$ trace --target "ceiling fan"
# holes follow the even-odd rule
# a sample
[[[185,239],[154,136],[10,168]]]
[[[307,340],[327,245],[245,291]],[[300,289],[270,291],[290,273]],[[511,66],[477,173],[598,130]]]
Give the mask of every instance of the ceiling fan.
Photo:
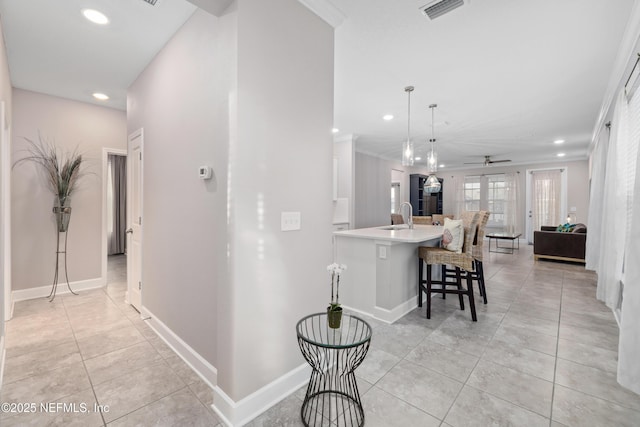
[[[480,162],[464,163],[465,164],[481,164],[484,166],[488,166],[494,163],[500,163],[507,162],[511,162],[511,160],[506,160],[508,159],[502,160],[491,160],[491,156],[489,155],[484,155],[485,159],[484,162]]]

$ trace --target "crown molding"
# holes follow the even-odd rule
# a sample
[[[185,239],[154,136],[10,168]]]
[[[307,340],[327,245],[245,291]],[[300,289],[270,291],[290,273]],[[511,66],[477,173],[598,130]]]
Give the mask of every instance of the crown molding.
[[[344,21],[346,19],[346,15],[328,0],[297,0],[334,28],[339,27]]]

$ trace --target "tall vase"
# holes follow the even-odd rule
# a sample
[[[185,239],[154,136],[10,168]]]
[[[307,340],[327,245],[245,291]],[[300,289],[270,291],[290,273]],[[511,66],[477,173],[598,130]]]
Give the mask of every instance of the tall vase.
[[[70,204],[72,200],[68,197],[61,199],[58,197],[54,197],[54,203],[53,212],[56,217],[57,228],[58,232],[67,232],[70,220],[71,210]]]

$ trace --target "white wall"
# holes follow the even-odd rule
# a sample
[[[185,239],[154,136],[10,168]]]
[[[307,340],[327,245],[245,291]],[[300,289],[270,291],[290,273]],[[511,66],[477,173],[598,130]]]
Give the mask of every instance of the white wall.
[[[227,232],[228,145],[230,121],[229,109],[235,102],[233,69],[235,60],[229,46],[234,46],[235,16],[229,15],[218,18],[197,10],[128,89],[128,133],[144,128],[144,217],[142,273],[143,277],[142,305],[212,365],[216,366],[217,287],[228,280],[226,272]],[[212,166],[214,175],[210,181],[199,180],[197,172],[200,165]]]
[[[144,175],[143,306],[217,369],[217,396],[237,402],[304,364],[295,336],[295,322],[305,315],[325,309],[328,302],[326,265],[331,262],[331,211],[333,87],[333,29],[296,1],[240,0],[218,19],[200,10],[194,14],[128,90],[129,133],[142,126],[145,134]],[[282,211],[301,212],[301,231],[281,232],[280,226]],[[198,180],[196,172],[201,163],[213,166],[215,177],[209,184]]]
[[[27,146],[24,137],[37,141],[39,132],[63,150],[73,150],[77,147],[83,155],[87,173],[72,196],[72,212],[69,229],[68,244],[68,269],[70,282],[96,279],[106,284],[106,278],[101,277],[102,237],[102,176],[101,165],[102,147],[108,147],[121,149],[126,147],[126,118],[124,112],[112,109],[18,89],[13,90],[13,125],[12,136],[14,160],[23,157]],[[12,270],[14,291],[50,285],[54,274],[56,237],[55,220],[52,210],[54,196],[48,189],[35,164],[25,161],[12,170]]]
[[[326,268],[331,261],[332,182],[333,62],[333,29],[299,2],[288,0],[239,0],[238,5],[238,81],[237,138],[231,138],[229,173],[231,280],[223,285],[224,298],[219,301],[231,307],[219,321],[218,339],[225,346],[218,346],[218,385],[236,402],[305,363],[298,348],[295,332],[296,322],[305,315],[325,310],[329,299]],[[288,232],[279,231],[282,211],[297,211],[301,213],[301,230]]]
[[[2,370],[4,351],[5,314],[5,287],[10,288],[11,272],[9,263],[10,261],[10,225],[6,213],[10,208],[10,193],[8,184],[10,179],[10,160],[8,154],[11,150],[11,146],[2,146],[0,150],[0,209],[4,210],[0,214],[2,221],[0,228],[0,265],[1,269],[0,274],[0,374]],[[5,115],[5,126],[11,129],[12,106],[12,90],[2,27],[0,22],[0,101],[4,103]],[[10,141],[3,141],[4,144],[10,144]],[[4,130],[0,128],[0,133]]]
[[[427,174],[426,168],[402,166],[401,161],[393,161],[380,158],[367,154],[356,152],[354,173],[355,177],[355,228],[363,228],[390,224],[391,220],[390,216],[391,202],[390,196],[391,170],[404,171],[404,180],[401,184],[401,202],[410,201],[410,174]]]

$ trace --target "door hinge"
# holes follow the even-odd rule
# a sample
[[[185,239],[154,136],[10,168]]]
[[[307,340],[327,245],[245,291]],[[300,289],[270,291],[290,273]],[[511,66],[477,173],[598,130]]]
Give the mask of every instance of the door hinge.
[[[141,225],[142,224],[141,219],[141,217],[139,217],[139,225]]]
[[[142,155],[143,154],[139,153],[139,160],[142,160]]]
[[[141,290],[141,281],[139,281],[139,290]]]

